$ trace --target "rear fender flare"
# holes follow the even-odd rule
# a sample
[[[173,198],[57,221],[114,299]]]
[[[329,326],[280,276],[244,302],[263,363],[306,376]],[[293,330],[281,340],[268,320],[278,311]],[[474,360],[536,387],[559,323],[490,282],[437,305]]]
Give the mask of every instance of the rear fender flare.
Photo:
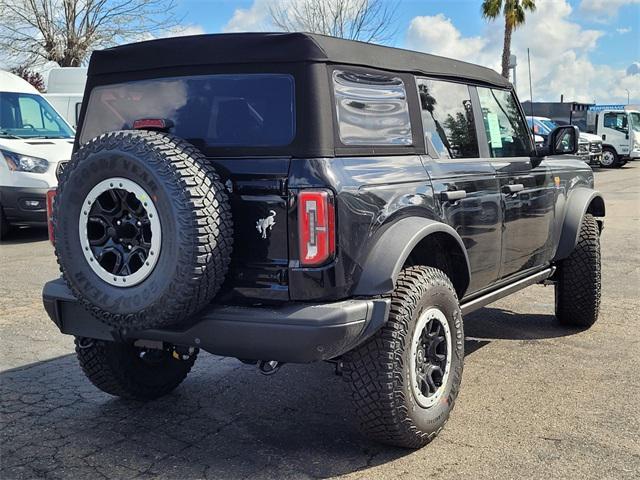
[[[464,292],[468,286],[470,278],[470,266],[467,252],[463,242],[458,234],[451,226],[437,221],[419,217],[412,217],[399,220],[387,229],[382,235],[366,258],[359,281],[354,291],[354,296],[369,296],[387,294],[394,290],[398,276],[408,258],[414,249],[422,240],[435,233],[442,233],[450,237],[452,242],[455,242],[463,254],[466,266],[465,279],[464,284],[457,290]]]
[[[603,197],[599,192],[589,188],[578,188],[570,193],[566,205],[564,218],[561,227],[561,232],[556,253],[553,259],[555,261],[561,260],[569,256],[577,244],[581,226],[585,214],[590,213],[597,217],[605,217],[605,205]]]

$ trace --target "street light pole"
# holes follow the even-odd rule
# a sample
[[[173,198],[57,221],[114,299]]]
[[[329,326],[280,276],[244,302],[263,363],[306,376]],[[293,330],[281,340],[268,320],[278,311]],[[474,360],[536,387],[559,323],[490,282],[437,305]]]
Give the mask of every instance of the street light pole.
[[[630,91],[627,89],[624,90],[627,92],[627,105],[631,104],[630,103]]]

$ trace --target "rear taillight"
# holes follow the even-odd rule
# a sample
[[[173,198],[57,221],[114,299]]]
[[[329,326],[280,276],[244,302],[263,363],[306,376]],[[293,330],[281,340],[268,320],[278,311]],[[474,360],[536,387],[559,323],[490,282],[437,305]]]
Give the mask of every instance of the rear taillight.
[[[335,207],[332,192],[323,190],[303,190],[298,195],[298,224],[300,263],[304,266],[317,266],[333,258],[335,254]]]
[[[55,246],[54,232],[53,227],[53,205],[54,201],[57,191],[56,189],[52,189],[47,191],[46,196],[47,223],[48,227],[48,233],[50,242]]]

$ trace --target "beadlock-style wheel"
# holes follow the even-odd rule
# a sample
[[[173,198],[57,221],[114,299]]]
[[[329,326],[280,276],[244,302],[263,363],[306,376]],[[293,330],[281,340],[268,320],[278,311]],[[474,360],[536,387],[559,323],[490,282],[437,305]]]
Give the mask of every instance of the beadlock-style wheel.
[[[129,287],[140,283],[152,272],[159,258],[161,245],[161,228],[159,216],[153,200],[141,186],[129,179],[116,177],[107,179],[99,183],[89,192],[84,201],[79,221],[79,237],[85,257],[92,271],[108,284],[120,287]]]
[[[417,403],[424,408],[428,408],[434,405],[442,396],[450,371],[452,342],[450,329],[446,318],[443,312],[436,308],[430,308],[421,315],[414,331],[411,346],[411,355],[410,374],[412,391]]]

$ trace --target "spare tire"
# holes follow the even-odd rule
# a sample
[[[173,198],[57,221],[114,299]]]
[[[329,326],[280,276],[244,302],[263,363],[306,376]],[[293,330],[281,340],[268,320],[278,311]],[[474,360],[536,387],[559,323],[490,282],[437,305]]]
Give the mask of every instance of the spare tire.
[[[92,314],[113,327],[132,330],[177,324],[195,313],[212,300],[222,285],[230,262],[232,246],[232,222],[229,201],[223,185],[209,162],[193,145],[172,135],[147,131],[118,131],[102,135],[83,145],[73,157],[58,188],[54,209],[55,251],[63,276],[76,297]]]

